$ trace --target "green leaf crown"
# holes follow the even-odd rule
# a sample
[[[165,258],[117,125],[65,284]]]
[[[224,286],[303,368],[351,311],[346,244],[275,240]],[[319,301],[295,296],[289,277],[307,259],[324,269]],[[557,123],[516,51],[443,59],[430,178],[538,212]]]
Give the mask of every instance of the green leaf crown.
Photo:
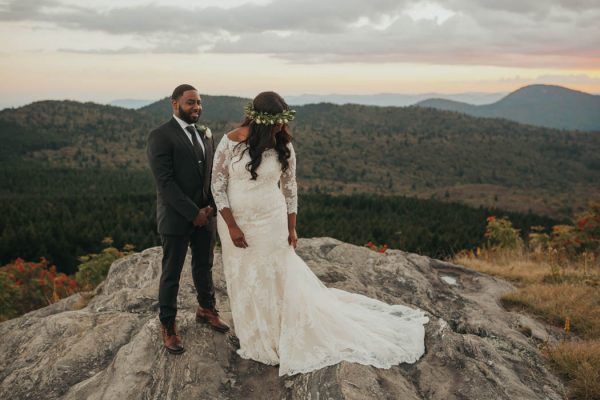
[[[294,120],[296,111],[292,109],[286,110],[280,113],[274,114],[263,112],[256,111],[253,106],[252,101],[244,107],[246,117],[252,120],[257,124],[273,125],[278,124],[285,124],[293,120]]]

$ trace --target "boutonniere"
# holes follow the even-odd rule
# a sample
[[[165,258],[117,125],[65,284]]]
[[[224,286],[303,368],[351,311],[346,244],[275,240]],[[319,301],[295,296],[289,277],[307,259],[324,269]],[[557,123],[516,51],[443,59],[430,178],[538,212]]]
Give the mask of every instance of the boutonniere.
[[[198,125],[198,131],[203,133],[205,137],[206,138],[210,139],[212,136],[212,134],[211,129],[204,125],[200,125],[199,127]]]

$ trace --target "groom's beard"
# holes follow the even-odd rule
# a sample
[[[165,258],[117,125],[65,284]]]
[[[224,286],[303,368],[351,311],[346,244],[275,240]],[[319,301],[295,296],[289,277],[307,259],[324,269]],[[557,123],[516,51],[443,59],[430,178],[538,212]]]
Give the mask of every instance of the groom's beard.
[[[181,108],[183,107],[179,106],[179,116],[181,119],[189,124],[193,124],[197,122],[202,112],[201,109],[198,113],[198,116],[194,117],[193,115],[192,117],[192,112],[186,112]]]

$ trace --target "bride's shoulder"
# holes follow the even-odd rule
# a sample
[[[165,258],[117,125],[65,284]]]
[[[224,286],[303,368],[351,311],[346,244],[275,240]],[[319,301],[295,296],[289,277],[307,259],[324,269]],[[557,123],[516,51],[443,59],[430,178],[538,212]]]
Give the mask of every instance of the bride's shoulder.
[[[249,130],[248,127],[238,127],[229,132],[225,135],[230,141],[236,142],[240,142],[245,141],[249,134]]]

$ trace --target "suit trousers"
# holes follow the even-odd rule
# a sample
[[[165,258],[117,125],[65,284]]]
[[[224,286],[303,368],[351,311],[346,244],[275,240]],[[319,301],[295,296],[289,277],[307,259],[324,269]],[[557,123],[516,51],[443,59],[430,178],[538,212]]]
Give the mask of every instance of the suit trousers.
[[[177,299],[180,283],[180,278],[188,247],[191,247],[192,255],[191,265],[193,281],[197,292],[197,301],[203,307],[212,309],[215,305],[215,299],[214,286],[212,277],[213,255],[216,239],[216,218],[212,217],[207,225],[200,227],[195,227],[189,235],[161,235],[162,246],[163,250],[162,267],[159,290],[159,316],[161,323],[167,324],[175,320],[177,312]]]

